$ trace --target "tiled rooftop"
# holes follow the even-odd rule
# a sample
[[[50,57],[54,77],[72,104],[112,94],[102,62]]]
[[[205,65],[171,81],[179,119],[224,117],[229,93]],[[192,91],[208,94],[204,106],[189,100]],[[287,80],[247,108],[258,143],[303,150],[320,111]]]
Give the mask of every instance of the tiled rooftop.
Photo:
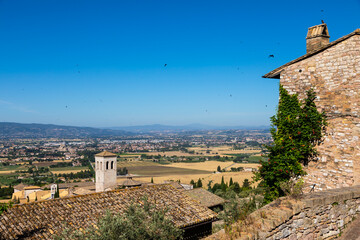
[[[103,151],[103,152],[97,154],[94,156],[103,157],[116,157],[117,155],[113,153],[107,151]]]
[[[14,206],[0,216],[0,239],[49,239],[52,235],[62,231],[62,223],[65,222],[71,226],[78,228],[84,228],[90,225],[96,224],[98,218],[107,210],[120,213],[132,203],[138,203],[143,204],[142,199],[146,196],[149,202],[155,204],[157,208],[169,208],[168,214],[176,226],[180,227],[184,227],[203,222],[212,220],[216,218],[216,214],[187,195],[183,192],[169,185],[152,185],[154,186],[139,187],[75,196],[67,198],[36,202]]]
[[[225,203],[225,200],[222,198],[202,188],[196,188],[191,190],[185,191],[185,193],[194,199],[197,200],[203,205],[207,207],[213,207]]]

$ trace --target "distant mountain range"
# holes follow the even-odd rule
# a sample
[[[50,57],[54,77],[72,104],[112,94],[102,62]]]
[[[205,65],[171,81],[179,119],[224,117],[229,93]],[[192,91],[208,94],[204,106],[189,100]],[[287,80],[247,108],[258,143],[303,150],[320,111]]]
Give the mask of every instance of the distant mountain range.
[[[128,136],[134,134],[123,130],[101,129],[100,128],[82,127],[66,126],[47,124],[37,124],[33,123],[29,124],[6,122],[0,122],[0,138],[77,138],[96,137],[119,136]]]
[[[142,133],[151,132],[178,132],[187,131],[208,130],[242,130],[240,129],[247,130],[265,130],[271,128],[268,126],[215,126],[199,124],[193,124],[178,126],[164,125],[158,124],[154,124],[152,125],[133,126],[117,127],[110,127],[105,129],[107,129],[120,130],[139,133],[144,132]]]
[[[248,130],[265,130],[270,128],[267,126],[251,127],[245,126],[223,127],[198,124],[194,124],[179,126],[162,125],[160,124],[136,126],[101,128],[83,127],[67,126],[48,124],[41,124],[33,123],[29,124],[8,122],[0,122],[0,139],[9,138],[75,138],[98,137],[111,137],[132,136],[139,133],[172,132],[198,131],[205,130],[241,130],[239,129]]]

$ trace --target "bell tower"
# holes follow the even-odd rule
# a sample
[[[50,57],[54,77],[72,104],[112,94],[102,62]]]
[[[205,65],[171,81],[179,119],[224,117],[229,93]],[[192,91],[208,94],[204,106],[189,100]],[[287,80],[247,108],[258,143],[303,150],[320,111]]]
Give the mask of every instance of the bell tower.
[[[101,192],[110,187],[112,187],[116,186],[117,182],[116,183],[117,175],[117,155],[113,153],[106,151],[100,153],[95,155],[95,167],[96,175],[95,173],[96,188],[96,192]]]

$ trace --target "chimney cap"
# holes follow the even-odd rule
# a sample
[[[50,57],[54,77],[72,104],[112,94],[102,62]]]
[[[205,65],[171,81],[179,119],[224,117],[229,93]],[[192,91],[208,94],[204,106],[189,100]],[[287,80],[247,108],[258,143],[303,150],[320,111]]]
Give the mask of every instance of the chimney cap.
[[[322,23],[322,24],[310,27],[308,30],[307,36],[306,39],[309,39],[317,37],[323,37],[330,38],[328,30],[326,23]]]

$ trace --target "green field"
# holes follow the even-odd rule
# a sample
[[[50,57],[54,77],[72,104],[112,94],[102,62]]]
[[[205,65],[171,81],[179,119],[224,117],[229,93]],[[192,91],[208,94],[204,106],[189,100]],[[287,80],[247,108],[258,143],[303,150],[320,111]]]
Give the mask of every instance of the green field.
[[[89,167],[85,166],[81,166],[73,167],[75,166],[71,166],[67,167],[53,168],[50,169],[51,172],[70,171],[74,171],[89,170]]]
[[[8,166],[0,166],[0,172],[6,172],[20,170],[27,170],[27,167],[23,165],[12,165]]]

